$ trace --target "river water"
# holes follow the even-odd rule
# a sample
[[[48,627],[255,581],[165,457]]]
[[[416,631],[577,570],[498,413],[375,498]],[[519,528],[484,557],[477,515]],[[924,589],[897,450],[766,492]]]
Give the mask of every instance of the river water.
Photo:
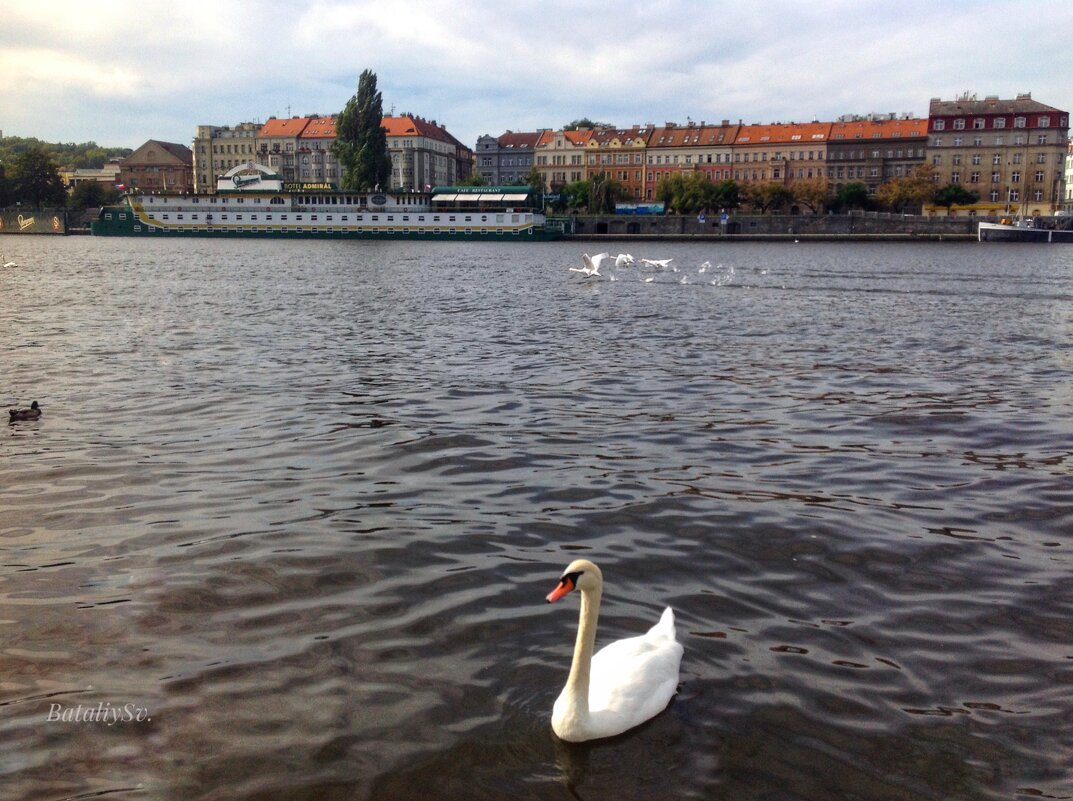
[[[0,797],[7,799],[753,799],[769,801],[1073,798],[1073,247],[957,244],[633,244],[635,257],[674,258],[666,271],[636,265],[590,279],[573,272],[585,243],[527,245],[133,240],[2,236],[0,247],[22,266],[0,272],[0,400],[9,407],[39,400],[43,418],[7,426],[0,437]],[[679,694],[648,724],[613,740],[565,746],[549,731],[550,708],[566,678],[577,619],[577,597],[544,603],[565,565],[580,555],[599,563],[607,580],[597,644],[642,632],[671,604],[685,649]]]

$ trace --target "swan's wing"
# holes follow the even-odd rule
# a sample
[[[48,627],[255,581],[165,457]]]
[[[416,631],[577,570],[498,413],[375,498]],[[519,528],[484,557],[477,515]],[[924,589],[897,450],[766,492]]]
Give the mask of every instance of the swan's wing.
[[[678,642],[661,637],[654,639],[646,635],[610,643],[594,656],[591,664],[589,701],[591,713],[620,717],[624,725],[623,730],[637,725],[659,713],[667,705],[677,688],[683,648]]]
[[[604,252],[591,257],[591,262],[598,270],[604,260],[609,257],[609,253]]]
[[[593,267],[593,261],[591,257],[586,253],[582,253],[582,259],[583,263],[586,269],[591,270]]]

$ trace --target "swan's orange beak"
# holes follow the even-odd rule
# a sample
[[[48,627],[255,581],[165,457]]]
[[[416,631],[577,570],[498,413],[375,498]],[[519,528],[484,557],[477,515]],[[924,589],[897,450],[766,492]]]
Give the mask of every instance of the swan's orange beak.
[[[571,575],[566,575],[561,578],[559,583],[553,591],[546,596],[546,602],[551,603],[557,601],[574,589],[575,589],[575,581]]]

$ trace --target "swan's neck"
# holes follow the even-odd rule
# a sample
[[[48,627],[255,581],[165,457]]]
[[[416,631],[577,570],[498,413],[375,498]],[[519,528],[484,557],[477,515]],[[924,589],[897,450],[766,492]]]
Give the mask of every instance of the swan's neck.
[[[602,591],[598,589],[593,591],[583,591],[581,596],[579,624],[572,665],[565,689],[576,712],[586,716],[589,710],[590,669],[593,653]]]

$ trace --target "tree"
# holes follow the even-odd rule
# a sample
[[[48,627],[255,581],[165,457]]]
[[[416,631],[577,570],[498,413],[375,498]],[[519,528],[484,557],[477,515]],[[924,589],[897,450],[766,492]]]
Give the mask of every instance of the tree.
[[[83,181],[75,185],[68,199],[68,206],[73,209],[83,209],[103,206],[115,202],[119,193],[106,187],[97,181]]]
[[[793,202],[794,198],[792,190],[780,182],[765,182],[767,183],[746,184],[745,192],[748,203],[763,212],[780,210]]]
[[[905,212],[908,208],[915,207],[918,211],[922,205],[930,200],[935,191],[934,168],[926,164],[916,167],[908,177],[895,178],[879,187],[876,192],[876,199],[885,206],[899,212]]]
[[[569,183],[560,192],[564,199],[564,204],[566,208],[577,210],[588,206],[591,190],[591,182],[586,180]]]
[[[795,180],[790,187],[795,202],[808,207],[814,213],[820,211],[828,199],[828,187],[825,179],[820,177]]]
[[[835,205],[840,209],[863,209],[868,205],[869,199],[867,187],[864,183],[852,182],[847,184],[840,186],[835,195]]]
[[[621,183],[604,173],[599,173],[590,180],[589,203],[588,202],[589,212],[593,214],[614,214],[616,201],[627,197],[626,193]]]
[[[28,203],[39,209],[44,204],[58,206],[64,205],[66,200],[66,191],[59,173],[59,168],[43,147],[38,146],[28,150],[16,158],[12,171],[11,181],[12,187],[12,200],[17,203]]]
[[[469,176],[469,177],[459,183],[460,186],[468,186],[477,187],[486,186],[487,184],[482,175],[475,168]]]
[[[582,129],[613,128],[614,126],[605,123],[595,122],[586,118],[582,118],[573,121],[563,126],[564,131],[570,131]]]
[[[721,208],[738,205],[738,187],[733,181],[724,181],[717,185],[712,183],[709,177],[703,173],[695,172],[687,174],[677,173],[660,178],[656,188],[656,199],[664,203],[668,209],[681,214],[692,214],[706,209]]]
[[[934,191],[931,201],[936,205],[946,207],[949,212],[953,205],[970,205],[976,203],[980,197],[978,192],[970,190],[959,184],[948,184]]]
[[[545,186],[543,176],[537,167],[533,165],[525,177],[525,185],[529,187],[536,195],[541,195],[545,193]]]
[[[343,169],[342,189],[353,191],[366,191],[387,188],[391,174],[391,159],[387,146],[386,129],[382,128],[383,110],[381,93],[376,89],[377,81],[375,73],[367,69],[360,74],[357,92],[347,103],[336,120],[336,138],[331,147],[333,153]]]

